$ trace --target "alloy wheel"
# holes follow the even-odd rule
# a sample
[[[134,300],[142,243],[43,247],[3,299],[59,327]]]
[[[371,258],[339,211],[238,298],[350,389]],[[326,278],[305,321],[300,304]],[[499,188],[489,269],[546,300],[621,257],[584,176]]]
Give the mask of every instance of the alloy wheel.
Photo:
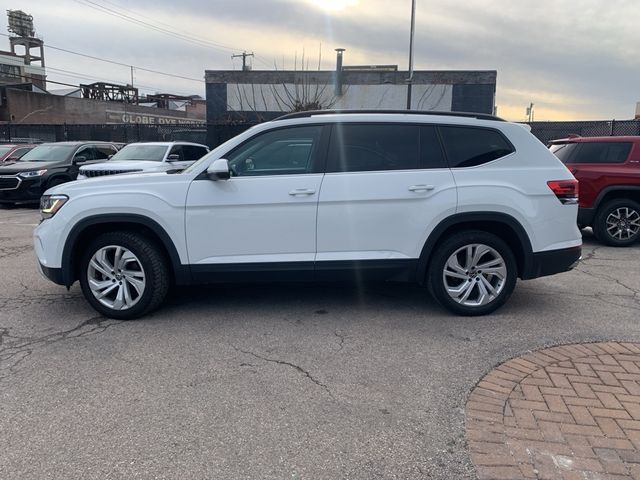
[[[145,290],[146,284],[145,272],[140,261],[136,255],[127,248],[116,245],[110,245],[101,248],[94,253],[89,262],[87,273],[88,284],[93,295],[103,305],[114,310],[126,310],[134,306],[141,298]]]
[[[443,271],[443,280],[446,292],[456,302],[467,307],[477,307],[486,305],[498,297],[504,288],[507,277],[507,269],[505,260],[494,248],[483,244],[469,244],[458,249],[448,258]]]
[[[633,208],[627,207],[619,207],[609,213],[606,220],[606,232],[613,238],[619,240],[628,240],[637,235],[640,231],[640,213]]]

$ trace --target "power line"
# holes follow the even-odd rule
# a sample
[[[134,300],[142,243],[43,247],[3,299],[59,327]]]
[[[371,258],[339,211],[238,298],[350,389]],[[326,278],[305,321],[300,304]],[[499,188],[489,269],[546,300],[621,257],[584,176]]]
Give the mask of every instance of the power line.
[[[190,38],[197,41],[221,48],[233,51],[242,50],[239,48],[233,47],[210,41],[210,40],[187,33],[176,29],[174,25],[167,24],[158,20],[142,14],[134,10],[130,9],[118,4],[118,3],[107,0],[103,0],[101,2],[131,13],[140,18],[142,18],[154,23],[168,27],[167,29],[181,36]],[[91,4],[96,2],[90,1]]]
[[[193,37],[149,23],[139,19],[104,6],[90,0],[74,0],[75,2],[88,7],[123,20],[137,25],[146,28],[156,31],[201,47],[222,50],[227,50],[236,51],[236,49]]]
[[[137,70],[143,71],[156,74],[203,83],[204,83],[204,79],[198,79],[160,71],[138,66],[124,63],[77,52],[47,44],[46,43],[46,48],[59,51],[103,62],[130,68],[132,65]],[[0,32],[1,35],[9,38],[13,36]]]

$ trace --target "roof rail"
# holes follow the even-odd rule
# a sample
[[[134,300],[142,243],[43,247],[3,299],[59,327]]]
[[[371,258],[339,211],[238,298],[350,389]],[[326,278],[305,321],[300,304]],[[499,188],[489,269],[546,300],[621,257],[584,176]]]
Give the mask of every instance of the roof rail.
[[[304,118],[321,115],[340,114],[401,114],[420,115],[443,116],[449,116],[471,118],[482,120],[500,121],[504,122],[505,120],[499,117],[492,115],[480,113],[466,112],[425,111],[409,110],[372,110],[364,109],[362,110],[316,110],[297,112],[286,114],[276,118],[272,121],[286,120],[300,118]]]

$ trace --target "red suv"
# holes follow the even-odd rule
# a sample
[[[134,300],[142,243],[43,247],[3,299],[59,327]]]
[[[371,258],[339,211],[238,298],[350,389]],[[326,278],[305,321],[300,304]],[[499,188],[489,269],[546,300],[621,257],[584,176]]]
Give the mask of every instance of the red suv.
[[[550,142],[550,149],[570,170],[579,181],[580,192],[578,222],[580,228],[591,226],[597,238],[608,245],[617,246],[628,246],[640,239],[640,136],[600,137],[587,137],[572,136]]]

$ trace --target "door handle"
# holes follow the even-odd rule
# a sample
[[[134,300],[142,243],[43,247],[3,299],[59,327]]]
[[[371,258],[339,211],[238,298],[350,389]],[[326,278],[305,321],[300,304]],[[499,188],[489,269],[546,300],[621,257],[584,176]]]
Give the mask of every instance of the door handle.
[[[408,186],[408,190],[413,192],[430,191],[435,189],[435,185],[413,185],[409,187]]]
[[[300,196],[311,195],[315,194],[315,190],[309,189],[295,189],[289,192],[290,197],[291,196]]]

